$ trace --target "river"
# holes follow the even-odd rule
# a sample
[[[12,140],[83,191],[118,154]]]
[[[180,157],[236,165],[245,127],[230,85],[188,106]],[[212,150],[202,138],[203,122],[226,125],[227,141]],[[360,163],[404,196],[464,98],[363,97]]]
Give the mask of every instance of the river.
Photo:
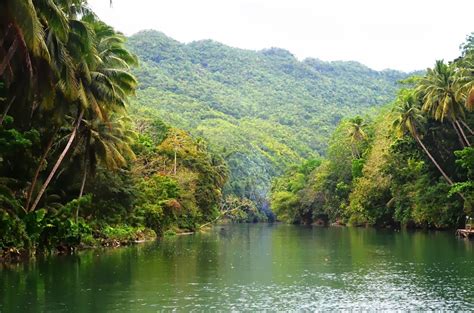
[[[346,309],[429,310],[474,310],[474,243],[456,239],[452,232],[413,232],[350,228],[324,228],[283,225],[256,224],[215,227],[207,233],[163,239],[156,242],[124,248],[87,251],[71,256],[57,256],[21,264],[0,267],[0,312],[155,312],[164,310],[191,311],[226,311]]]

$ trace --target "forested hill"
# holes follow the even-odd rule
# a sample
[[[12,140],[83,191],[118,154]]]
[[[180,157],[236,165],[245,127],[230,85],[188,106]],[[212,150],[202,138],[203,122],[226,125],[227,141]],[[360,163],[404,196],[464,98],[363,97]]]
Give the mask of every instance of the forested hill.
[[[316,59],[299,60],[286,50],[275,48],[258,51],[237,49],[209,40],[198,41],[187,44],[180,43],[157,31],[144,31],[129,37],[129,47],[141,58],[141,65],[136,74],[140,83],[136,104],[156,109],[165,121],[189,131],[195,136],[200,136],[209,140],[214,150],[224,153],[231,169],[231,189],[238,194],[250,196],[256,185],[260,194],[266,190],[270,179],[289,165],[315,155],[325,153],[328,138],[342,117],[357,114],[390,102],[396,94],[398,80],[405,78],[408,74],[392,70],[376,71],[356,62],[326,62]]]

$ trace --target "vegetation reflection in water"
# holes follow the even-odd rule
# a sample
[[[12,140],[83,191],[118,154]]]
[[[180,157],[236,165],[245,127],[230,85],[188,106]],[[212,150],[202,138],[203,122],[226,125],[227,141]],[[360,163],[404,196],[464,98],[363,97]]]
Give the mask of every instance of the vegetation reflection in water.
[[[474,248],[473,243],[454,239],[451,233],[442,232],[424,233],[398,232],[351,228],[318,228],[263,224],[259,225],[237,225],[217,227],[208,233],[165,239],[159,242],[115,250],[87,251],[75,256],[54,257],[25,264],[5,266],[0,272],[0,312],[66,311],[71,312],[116,311],[153,312],[162,309],[244,310],[267,309],[276,310],[314,308],[419,309],[474,309],[474,289],[471,284],[474,273]]]

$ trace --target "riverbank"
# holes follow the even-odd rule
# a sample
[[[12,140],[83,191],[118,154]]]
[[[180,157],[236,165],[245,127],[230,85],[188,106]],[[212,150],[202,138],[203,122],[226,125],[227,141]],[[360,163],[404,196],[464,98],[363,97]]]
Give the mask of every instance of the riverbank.
[[[104,248],[113,248],[124,247],[154,241],[160,238],[191,235],[200,232],[208,232],[213,226],[198,227],[194,232],[188,229],[183,229],[176,227],[171,227],[159,235],[151,229],[142,226],[134,227],[127,225],[117,225],[115,226],[106,226],[99,230],[94,230],[88,235],[83,235],[75,239],[76,244],[69,244],[63,243],[56,246],[47,248],[43,247],[30,248],[22,247],[11,247],[0,249],[0,263],[11,263],[27,261],[33,259],[37,256],[54,255],[66,255],[73,254],[78,251],[90,250]],[[226,225],[230,222],[226,222],[218,225]],[[63,238],[62,241],[66,242],[68,238]]]
[[[20,262],[34,258],[39,255],[59,255],[72,254],[77,251],[84,250],[102,248],[113,248],[142,243],[154,240],[158,237],[155,231],[142,226],[134,227],[127,225],[119,225],[111,226],[107,225],[101,229],[97,229],[89,232],[80,234],[77,238],[66,237],[62,238],[60,242],[53,246],[42,245],[37,247],[7,247],[0,250],[0,263],[7,263]]]
[[[0,251],[0,263],[10,263],[21,262],[33,259],[38,255],[62,255],[73,254],[78,251],[106,248],[115,248],[122,247],[149,242],[162,238],[167,238],[177,236],[184,236],[193,235],[199,233],[208,233],[212,231],[213,227],[224,227],[239,223],[234,223],[228,219],[224,219],[213,225],[206,225],[194,231],[173,227],[167,230],[159,237],[152,229],[144,227],[133,227],[126,225],[122,225],[114,227],[108,226],[104,228],[102,232],[95,232],[95,237],[91,237],[82,238],[79,244],[74,246],[60,245],[51,249],[30,249],[13,247]],[[396,232],[405,231],[425,233],[433,231],[446,233],[452,231],[454,237],[455,229],[446,229],[418,228],[407,225],[404,227],[378,227],[365,224],[363,225],[349,225],[339,221],[332,223],[324,223],[319,220],[309,225],[298,225],[304,228],[308,227],[327,228],[349,228],[358,229],[363,228],[377,230],[384,230]],[[285,225],[286,223],[279,221],[272,223],[257,223],[260,224],[266,224]],[[253,223],[242,223],[245,224],[255,224]]]

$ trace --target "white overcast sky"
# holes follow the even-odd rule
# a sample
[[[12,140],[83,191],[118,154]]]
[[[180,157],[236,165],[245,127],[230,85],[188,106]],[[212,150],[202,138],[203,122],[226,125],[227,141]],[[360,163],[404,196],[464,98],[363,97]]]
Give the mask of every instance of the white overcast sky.
[[[468,34],[474,31],[474,0],[324,0],[142,0],[113,0],[113,7],[109,7],[109,0],[89,0],[90,6],[102,19],[127,35],[146,29],[158,30],[175,39],[184,42],[205,39],[212,39],[234,47],[256,50],[272,47],[280,47],[288,50],[301,59],[313,57],[328,61],[333,60],[355,60],[376,69],[390,68],[407,71],[431,67],[436,59],[452,60],[459,55],[459,46]]]

